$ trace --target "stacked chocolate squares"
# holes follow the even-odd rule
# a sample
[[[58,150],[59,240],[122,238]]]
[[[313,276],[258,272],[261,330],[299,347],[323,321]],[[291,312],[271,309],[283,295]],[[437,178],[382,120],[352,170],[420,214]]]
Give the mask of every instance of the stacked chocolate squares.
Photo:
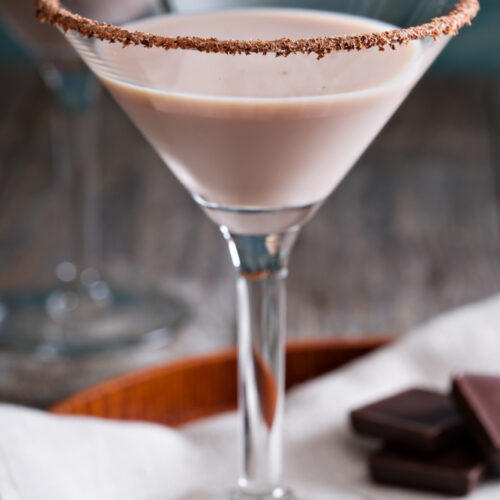
[[[437,492],[457,496],[464,496],[474,489],[484,477],[498,475],[500,471],[500,377],[470,374],[454,376],[451,396],[423,389],[411,389],[358,409],[351,412],[351,422],[354,430],[361,435],[378,438],[384,441],[384,446],[369,457],[369,468],[373,480],[379,483]]]

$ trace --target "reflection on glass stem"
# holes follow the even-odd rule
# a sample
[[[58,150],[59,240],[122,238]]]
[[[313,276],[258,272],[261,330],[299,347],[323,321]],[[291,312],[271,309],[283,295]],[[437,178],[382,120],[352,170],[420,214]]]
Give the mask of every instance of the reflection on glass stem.
[[[223,225],[221,231],[228,244],[231,259],[237,272],[239,387],[239,401],[243,432],[242,469],[238,484],[241,490],[234,495],[241,498],[248,494],[266,495],[270,498],[286,497],[286,493],[280,486],[282,463],[282,435],[284,392],[284,346],[286,335],[286,303],[285,290],[289,256],[300,228],[295,226],[280,233],[259,235],[243,235],[233,234]]]

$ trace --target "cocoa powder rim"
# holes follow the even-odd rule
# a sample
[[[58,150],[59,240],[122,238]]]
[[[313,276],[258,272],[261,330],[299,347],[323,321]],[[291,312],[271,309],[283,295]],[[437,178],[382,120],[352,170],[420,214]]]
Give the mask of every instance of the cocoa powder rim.
[[[387,47],[394,49],[400,45],[405,45],[414,40],[431,37],[435,40],[442,35],[456,35],[461,28],[470,24],[480,9],[479,0],[458,0],[446,15],[434,18],[429,22],[413,27],[392,30],[376,33],[315,38],[263,40],[258,39],[252,40],[221,39],[190,36],[182,36],[172,37],[139,31],[133,31],[107,23],[99,22],[71,12],[60,5],[60,0],[36,0],[37,16],[40,20],[61,28],[64,32],[75,31],[79,33],[85,38],[95,38],[112,43],[120,43],[125,47],[131,45],[141,45],[147,48],[157,47],[167,50],[194,50],[207,53],[220,53],[232,55],[241,54],[274,54],[278,56],[287,56],[294,53],[315,54],[320,58],[332,52],[370,49],[376,47],[383,51]]]

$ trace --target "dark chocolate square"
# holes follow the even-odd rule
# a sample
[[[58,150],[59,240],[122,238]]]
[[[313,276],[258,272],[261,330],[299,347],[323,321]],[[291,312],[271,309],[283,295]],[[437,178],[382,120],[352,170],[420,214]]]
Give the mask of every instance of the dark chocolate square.
[[[370,472],[374,481],[383,484],[441,493],[457,496],[464,496],[474,489],[485,474],[486,466],[484,459],[473,445],[464,441],[457,445],[444,451],[431,456],[402,451],[387,447],[373,454],[369,459]]]
[[[421,452],[431,453],[444,449],[463,435],[465,427],[462,419],[451,398],[445,395],[433,391],[415,388],[400,393],[396,395],[376,402],[351,412],[351,422],[354,430],[361,434],[385,440],[394,447]]]
[[[454,377],[453,384],[453,395],[458,406],[462,412],[470,434],[481,449],[488,461],[496,466],[497,470],[500,465],[500,377],[483,375],[463,374]]]

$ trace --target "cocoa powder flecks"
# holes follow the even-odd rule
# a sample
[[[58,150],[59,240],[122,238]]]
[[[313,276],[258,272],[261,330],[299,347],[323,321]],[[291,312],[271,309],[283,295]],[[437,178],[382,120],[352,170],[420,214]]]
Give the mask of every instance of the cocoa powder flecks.
[[[162,36],[138,31],[131,31],[106,23],[102,23],[75,14],[60,6],[59,0],[36,0],[38,18],[61,28],[66,32],[70,30],[77,31],[85,38],[95,38],[112,43],[120,43],[124,46],[133,45],[141,45],[148,48],[159,47],[168,50],[176,49],[193,50],[209,53],[239,54],[270,53],[280,56],[287,56],[295,53],[316,54],[320,59],[331,52],[361,50],[377,47],[381,50],[407,44],[411,41],[423,38],[437,38],[442,35],[455,35],[463,26],[468,25],[477,14],[480,8],[478,0],[459,0],[446,15],[434,18],[429,22],[418,26],[402,29],[398,29],[377,33],[316,38],[298,39],[283,38],[275,40],[220,40],[216,38],[210,38],[183,36],[175,37]]]

